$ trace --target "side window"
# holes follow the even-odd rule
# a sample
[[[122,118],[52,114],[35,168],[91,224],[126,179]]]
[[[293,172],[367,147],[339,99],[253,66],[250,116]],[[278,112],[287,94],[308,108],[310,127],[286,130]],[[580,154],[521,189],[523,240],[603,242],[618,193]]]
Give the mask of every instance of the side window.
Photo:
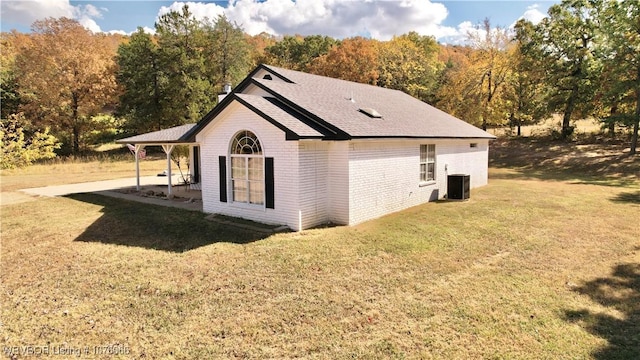
[[[435,144],[426,144],[424,145],[420,145],[420,182],[426,182],[435,180]]]

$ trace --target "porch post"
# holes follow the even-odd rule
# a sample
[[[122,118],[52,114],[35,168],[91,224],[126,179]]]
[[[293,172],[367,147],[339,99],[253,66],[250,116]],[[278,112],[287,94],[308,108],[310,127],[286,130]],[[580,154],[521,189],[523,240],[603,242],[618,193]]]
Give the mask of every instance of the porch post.
[[[172,181],[171,158],[171,154],[174,149],[175,145],[162,145],[163,149],[167,156],[167,168],[168,174],[167,172],[168,180],[168,195],[172,195]]]
[[[135,149],[134,154],[135,158],[136,174],[136,190],[140,192],[141,187],[140,186],[140,177],[139,160],[140,152],[144,147],[144,145],[135,144]]]

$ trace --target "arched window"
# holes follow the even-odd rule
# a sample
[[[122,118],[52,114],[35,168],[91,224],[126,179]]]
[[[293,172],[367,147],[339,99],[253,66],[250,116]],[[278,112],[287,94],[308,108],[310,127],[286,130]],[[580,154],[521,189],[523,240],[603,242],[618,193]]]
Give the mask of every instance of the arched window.
[[[261,145],[256,135],[250,131],[244,130],[237,133],[232,140],[230,151],[231,165],[231,177],[233,201],[237,202],[261,205],[264,204],[264,157],[262,151]]]

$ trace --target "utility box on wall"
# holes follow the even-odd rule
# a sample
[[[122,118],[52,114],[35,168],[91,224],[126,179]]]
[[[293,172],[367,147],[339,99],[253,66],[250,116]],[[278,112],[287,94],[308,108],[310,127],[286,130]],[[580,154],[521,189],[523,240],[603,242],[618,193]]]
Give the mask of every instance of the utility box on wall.
[[[454,174],[448,175],[447,182],[447,198],[454,200],[465,200],[469,199],[470,195],[470,175],[462,174]]]

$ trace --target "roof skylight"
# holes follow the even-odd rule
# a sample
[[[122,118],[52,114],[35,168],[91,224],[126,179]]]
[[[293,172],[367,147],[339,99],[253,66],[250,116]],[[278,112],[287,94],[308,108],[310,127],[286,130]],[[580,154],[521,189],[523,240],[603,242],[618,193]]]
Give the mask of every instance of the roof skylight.
[[[382,118],[382,115],[374,109],[372,108],[360,108],[359,111],[367,115],[372,118]]]

